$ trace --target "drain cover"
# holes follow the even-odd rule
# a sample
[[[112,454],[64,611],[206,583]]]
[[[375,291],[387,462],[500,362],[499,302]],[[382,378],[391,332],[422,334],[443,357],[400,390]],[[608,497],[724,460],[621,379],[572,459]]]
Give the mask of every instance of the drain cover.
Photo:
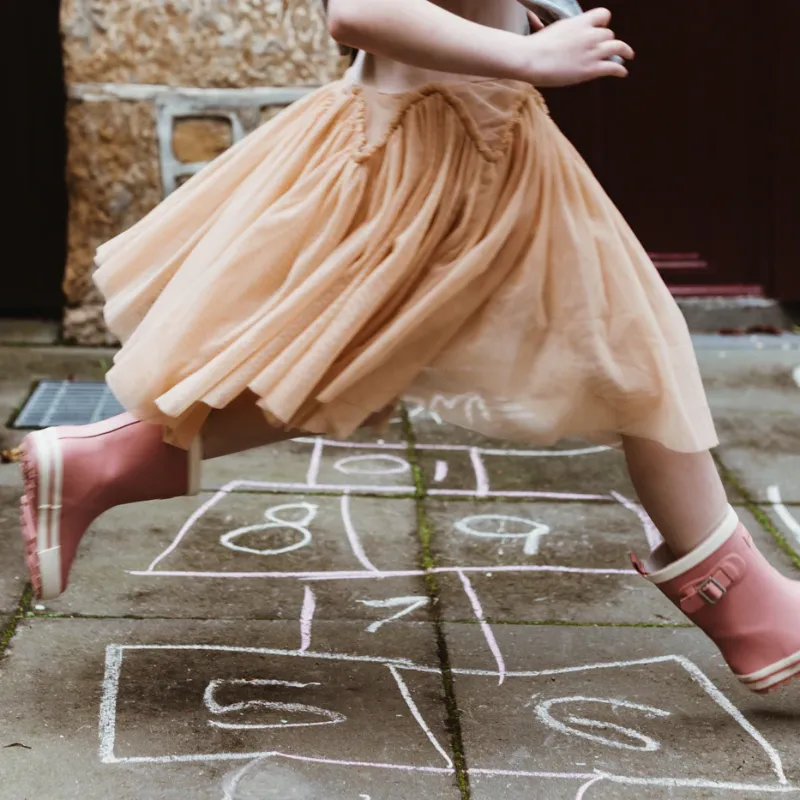
[[[37,385],[13,423],[12,428],[27,429],[44,428],[56,425],[76,425],[87,424],[109,418],[125,411],[104,382],[92,381],[58,381],[44,380]]]

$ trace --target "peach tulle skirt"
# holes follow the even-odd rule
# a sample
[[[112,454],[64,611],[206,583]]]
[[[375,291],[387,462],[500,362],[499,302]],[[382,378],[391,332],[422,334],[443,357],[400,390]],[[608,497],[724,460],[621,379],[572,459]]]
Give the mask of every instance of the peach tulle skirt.
[[[166,425],[170,441],[185,447],[197,434],[211,408],[222,408],[249,388],[271,423],[345,438],[371,416],[405,397],[424,404],[450,422],[496,437],[543,445],[571,435],[613,445],[622,434],[649,438],[677,451],[700,451],[717,443],[686,324],[642,246],[581,158],[548,115],[540,93],[515,81],[442,82],[400,94],[385,94],[345,79],[316,91],[236,145],[129,230],[99,249],[96,282],[105,296],[107,325],[124,343],[107,378],[120,401],[139,417]]]

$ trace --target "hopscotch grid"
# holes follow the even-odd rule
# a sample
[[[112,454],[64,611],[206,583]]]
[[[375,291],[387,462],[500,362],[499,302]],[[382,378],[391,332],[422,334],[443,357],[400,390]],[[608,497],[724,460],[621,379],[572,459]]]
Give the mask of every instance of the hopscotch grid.
[[[101,758],[105,763],[169,763],[177,761],[250,760],[272,757],[327,764],[454,775],[453,762],[425,725],[400,674],[401,670],[441,674],[441,668],[418,665],[407,660],[312,652],[310,631],[315,603],[313,591],[306,585],[301,621],[301,645],[299,650],[277,650],[266,648],[243,648],[207,645],[113,645],[108,648],[100,718]],[[446,769],[370,762],[351,762],[291,755],[275,751],[243,754],[234,753],[118,758],[114,753],[116,734],[116,707],[123,656],[125,649],[202,650],[288,656],[326,660],[382,664],[390,670],[416,721],[446,761]],[[676,778],[639,778],[601,773],[558,773],[470,768],[470,775],[530,778],[541,777],[588,781],[578,790],[581,798],[589,787],[602,780],[630,785],[704,788],[781,793],[799,791],[788,783],[779,753],[692,661],[680,655],[534,671],[508,671],[497,643],[467,573],[506,572],[510,573],[547,572],[635,575],[635,571],[540,565],[437,567],[429,569],[380,571],[371,563],[364,552],[350,516],[350,496],[414,498],[419,490],[414,486],[317,483],[326,447],[370,451],[407,451],[407,443],[375,443],[341,442],[314,437],[294,440],[313,445],[305,483],[234,480],[222,486],[188,518],[171,544],[143,571],[129,571],[138,576],[295,578],[307,581],[370,579],[457,573],[497,664],[497,670],[452,669],[452,674],[498,678],[499,685],[510,678],[534,678],[603,669],[671,662],[680,665],[697,685],[755,741],[769,759],[779,785]],[[318,572],[213,572],[156,570],[157,565],[173,552],[201,517],[230,494],[244,492],[269,494],[311,492],[340,497],[342,516],[351,549],[365,570]],[[460,499],[618,503],[637,515],[651,544],[655,543],[654,528],[641,507],[618,493],[600,494],[562,492],[492,491],[483,457],[568,457],[606,452],[610,448],[598,447],[559,451],[510,450],[446,444],[418,445],[414,449],[420,452],[467,452],[477,481],[475,490],[425,488],[425,497]],[[437,461],[437,474],[442,481],[446,475]],[[773,507],[780,505],[780,496],[770,496]]]
[[[441,675],[441,668],[416,664],[407,660],[346,654],[219,645],[135,645],[109,645],[106,649],[106,665],[101,702],[100,725],[100,755],[103,763],[166,763],[255,759],[283,754],[270,751],[241,754],[225,753],[185,755],[118,757],[114,754],[117,703],[121,670],[125,650],[222,652],[271,656],[285,656],[320,660],[378,664],[397,670]],[[616,669],[673,662],[686,671],[690,678],[760,746],[769,759],[778,784],[746,784],[710,781],[705,779],[643,778],[605,774],[607,780],[630,785],[727,789],[735,791],[799,792],[798,788],[791,785],[786,777],[779,753],[691,660],[676,653],[663,656],[614,662],[606,662],[534,671],[501,671],[451,668],[453,675],[480,677],[537,678],[606,669]],[[594,779],[598,773],[546,773],[480,768],[469,768],[470,775]],[[285,755],[296,760],[320,763],[453,774],[452,769],[365,762],[350,762]]]

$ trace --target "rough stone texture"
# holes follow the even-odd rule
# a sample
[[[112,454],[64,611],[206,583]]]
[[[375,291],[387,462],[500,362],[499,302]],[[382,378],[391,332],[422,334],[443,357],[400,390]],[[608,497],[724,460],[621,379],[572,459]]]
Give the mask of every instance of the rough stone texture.
[[[67,117],[70,145],[68,164],[70,196],[69,234],[70,246],[65,283],[67,299],[70,306],[65,317],[64,337],[85,344],[107,344],[112,342],[101,323],[102,300],[90,281],[96,247],[137,222],[161,200],[155,116],[151,103],[95,103],[71,102]]]
[[[340,76],[345,63],[327,33],[321,6],[316,0],[249,0],[171,0],[155,3],[139,0],[67,0],[63,3],[62,22],[68,84],[150,84],[203,88],[241,88],[267,86],[320,85]],[[115,339],[106,331],[102,315],[102,299],[90,283],[95,248],[136,222],[163,198],[155,126],[156,111],[152,102],[72,100],[68,114],[70,211],[70,249],[65,280],[68,305],[64,320],[64,338],[85,345],[112,344]],[[183,120],[176,125],[174,144],[179,161],[209,162],[231,145],[230,125],[214,118],[214,109],[207,110],[211,119]],[[246,131],[275,115],[280,108],[247,109],[241,116]],[[177,186],[187,180],[179,176]]]
[[[183,86],[239,88],[249,86],[319,85],[339,75],[343,62],[337,48],[328,35],[320,2],[313,0],[168,0],[157,3],[141,0],[66,0],[62,15],[69,83],[86,82],[143,83]]]

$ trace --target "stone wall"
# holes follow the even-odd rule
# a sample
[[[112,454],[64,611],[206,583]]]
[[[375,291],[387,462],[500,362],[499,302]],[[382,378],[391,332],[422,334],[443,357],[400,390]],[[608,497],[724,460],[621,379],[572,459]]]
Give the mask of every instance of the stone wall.
[[[306,92],[339,76],[345,64],[327,33],[320,0],[62,0],[62,25],[70,102],[67,121],[70,142],[68,172],[70,197],[69,254],[65,282],[68,303],[64,324],[65,338],[85,345],[113,342],[102,322],[102,302],[91,282],[94,251],[100,244],[132,225],[186,178],[275,113]]]

